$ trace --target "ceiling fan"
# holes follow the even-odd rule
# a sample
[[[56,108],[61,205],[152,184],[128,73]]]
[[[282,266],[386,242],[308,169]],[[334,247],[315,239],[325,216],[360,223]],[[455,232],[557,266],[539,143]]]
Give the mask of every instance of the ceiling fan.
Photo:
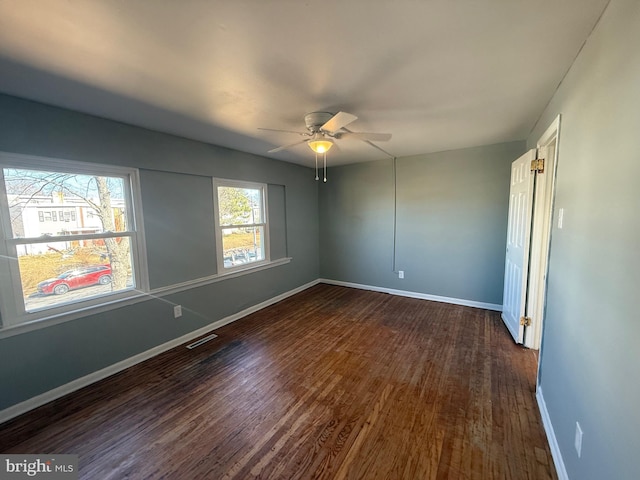
[[[322,154],[324,159],[324,179],[326,183],[326,153],[334,144],[334,140],[349,139],[361,140],[391,156],[390,154],[371,142],[389,141],[392,135],[388,133],[376,133],[354,132],[345,127],[354,121],[359,117],[352,114],[341,111],[335,114],[327,112],[313,112],[306,114],[304,118],[308,132],[262,128],[260,130],[281,132],[297,134],[308,138],[269,150],[268,153],[274,153],[306,143],[316,154],[316,180],[319,180],[318,171],[318,154]]]

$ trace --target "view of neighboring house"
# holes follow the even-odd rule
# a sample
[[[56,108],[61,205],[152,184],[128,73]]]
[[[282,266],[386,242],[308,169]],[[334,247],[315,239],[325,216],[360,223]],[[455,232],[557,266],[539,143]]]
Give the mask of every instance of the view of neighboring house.
[[[46,236],[82,235],[103,232],[102,222],[93,207],[83,198],[65,195],[59,192],[55,192],[51,195],[34,196],[30,195],[8,195],[10,207],[12,228],[17,237],[34,238]],[[18,255],[37,254],[45,253],[54,249],[62,251],[78,246],[89,246],[89,240],[75,240],[67,242],[39,243],[25,244],[18,245]],[[116,227],[124,209],[124,200],[113,198],[112,205]]]

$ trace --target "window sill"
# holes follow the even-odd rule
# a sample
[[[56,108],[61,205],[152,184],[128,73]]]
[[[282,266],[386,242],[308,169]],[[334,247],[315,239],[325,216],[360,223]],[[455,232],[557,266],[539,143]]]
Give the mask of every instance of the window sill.
[[[139,291],[123,299],[109,300],[99,305],[80,308],[63,313],[33,320],[14,325],[8,325],[0,329],[0,339],[22,334],[80,318],[139,303],[158,297],[162,297],[183,291],[204,286],[225,280],[238,277],[290,263],[291,256],[280,259],[219,274],[151,290],[147,293]]]

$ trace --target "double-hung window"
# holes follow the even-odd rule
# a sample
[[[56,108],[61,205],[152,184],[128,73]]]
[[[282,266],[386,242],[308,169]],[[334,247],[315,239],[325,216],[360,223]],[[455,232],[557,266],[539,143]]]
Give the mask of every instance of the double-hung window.
[[[3,327],[67,313],[133,295],[137,289],[146,287],[145,273],[141,263],[143,244],[142,234],[136,226],[139,219],[139,183],[137,170],[125,168],[0,153],[0,230],[3,241],[0,245],[0,293]]]
[[[214,209],[218,274],[249,267],[255,264],[269,262],[269,245],[266,200],[266,185],[259,183],[214,179],[214,187],[216,208]]]

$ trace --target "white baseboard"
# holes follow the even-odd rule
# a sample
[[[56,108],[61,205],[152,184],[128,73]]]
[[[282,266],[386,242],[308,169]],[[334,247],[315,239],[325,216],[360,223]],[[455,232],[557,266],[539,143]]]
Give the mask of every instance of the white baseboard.
[[[468,300],[449,297],[444,297],[416,292],[393,289],[382,287],[346,282],[328,279],[319,279],[319,283],[325,283],[333,285],[350,287],[402,296],[433,301],[459,305],[479,308],[497,311],[502,311],[502,305]]]
[[[119,362],[60,386],[0,411],[0,424],[70,393],[115,374],[119,372],[196,338],[280,301],[320,283],[318,279],[272,298],[214,322],[206,326]]]
[[[569,480],[569,478],[555,434],[542,392],[542,388],[539,384],[537,387],[536,396],[537,401],[541,415],[545,431],[552,455],[554,463],[559,480]]]

